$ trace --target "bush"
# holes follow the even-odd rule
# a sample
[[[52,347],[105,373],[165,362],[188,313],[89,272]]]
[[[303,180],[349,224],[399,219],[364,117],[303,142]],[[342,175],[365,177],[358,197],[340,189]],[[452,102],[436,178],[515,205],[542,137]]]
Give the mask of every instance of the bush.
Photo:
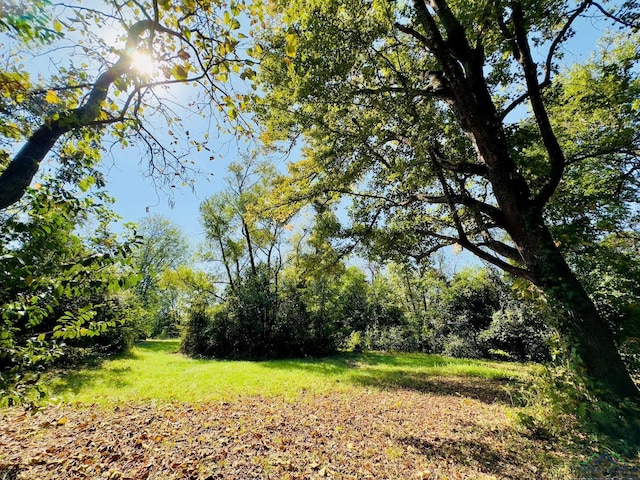
[[[515,411],[517,425],[528,434],[548,438],[562,438],[570,431],[579,431],[582,435],[582,451],[615,452],[634,459],[640,450],[640,404],[629,401],[614,404],[597,397],[588,380],[577,375],[568,363],[554,366],[541,367],[514,398],[521,405],[527,407],[525,411]]]
[[[186,324],[183,333],[180,350],[183,353],[190,356],[213,356],[215,340],[211,338],[213,334],[213,325],[206,306],[200,302],[195,302],[188,311]]]
[[[391,327],[375,327],[367,329],[364,334],[363,344],[367,350],[390,351],[415,352],[420,350],[420,340],[418,335],[415,330],[406,326],[393,326]]]
[[[112,295],[104,291],[104,296],[92,298],[96,305],[100,305],[96,309],[96,315],[92,321],[101,323],[108,327],[94,335],[80,336],[76,338],[71,338],[66,341],[66,347],[60,358],[55,364],[59,365],[72,366],[107,356],[127,351],[135,342],[147,338],[143,316],[144,311],[140,306],[136,296],[132,290],[125,290]]]
[[[108,198],[96,193],[96,198],[88,194],[76,199],[59,180],[47,179],[40,188],[28,191],[20,203],[20,213],[2,214],[0,226],[0,396],[7,402],[30,402],[41,395],[40,374],[55,365],[66,364],[84,360],[88,357],[121,351],[128,347],[137,334],[137,323],[129,312],[133,304],[127,296],[127,289],[135,284],[136,278],[126,262],[133,240],[122,243],[107,230],[113,216],[106,206]],[[78,232],[89,217],[98,221],[93,238],[81,237]]]
[[[455,335],[450,335],[444,340],[441,353],[444,355],[457,358],[472,358],[476,359],[488,357],[488,351],[483,347],[485,346],[472,340],[468,337]]]
[[[435,296],[428,312],[429,318],[424,338],[429,351],[455,357],[474,358],[495,358],[522,361],[544,362],[550,358],[548,343],[552,332],[547,312],[544,306],[532,299],[517,298],[516,293],[507,283],[494,272],[485,269],[463,271],[453,277]]]
[[[549,343],[552,333],[542,309],[528,302],[511,300],[507,300],[504,306],[494,313],[490,326],[480,334],[479,338],[493,356],[496,351],[504,352],[508,358],[519,361],[545,362],[550,360]]]
[[[332,331],[318,316],[308,313],[301,291],[292,285],[285,284],[279,293],[275,292],[267,271],[259,270],[257,274],[250,274],[228,291],[227,298],[215,311],[207,313],[201,305],[190,312],[183,339],[182,351],[187,354],[224,358],[235,358],[258,359],[296,357],[310,355],[325,355],[335,351],[337,343]]]

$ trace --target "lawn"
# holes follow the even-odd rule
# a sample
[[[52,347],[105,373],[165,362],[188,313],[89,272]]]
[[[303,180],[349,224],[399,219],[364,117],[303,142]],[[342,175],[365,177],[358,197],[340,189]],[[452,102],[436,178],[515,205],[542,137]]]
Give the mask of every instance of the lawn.
[[[131,353],[108,361],[97,368],[67,373],[50,384],[56,403],[33,414],[15,408],[0,412],[0,478],[41,479],[275,479],[493,479],[572,478],[571,470],[588,456],[562,439],[531,435],[513,420],[524,409],[513,404],[510,392],[527,383],[530,365],[463,360],[420,354],[344,354],[324,359],[242,362],[190,359],[178,353],[176,341],[149,341],[136,346]]]
[[[443,376],[470,377],[480,379],[474,384],[482,391],[482,385],[489,385],[491,391],[505,380],[522,378],[526,371],[524,365],[448,358],[434,355],[412,354],[397,355],[382,353],[347,354],[321,359],[280,360],[259,362],[192,359],[178,353],[179,344],[176,340],[160,341],[155,340],[139,344],[129,353],[107,362],[98,369],[90,369],[73,372],[56,379],[51,384],[52,395],[66,402],[90,404],[111,404],[121,402],[154,400],[159,401],[195,402],[226,401],[250,396],[277,397],[294,400],[304,393],[315,394],[354,391],[368,387],[380,389],[412,388],[426,391],[433,380]],[[495,393],[501,395],[505,393],[498,388]]]

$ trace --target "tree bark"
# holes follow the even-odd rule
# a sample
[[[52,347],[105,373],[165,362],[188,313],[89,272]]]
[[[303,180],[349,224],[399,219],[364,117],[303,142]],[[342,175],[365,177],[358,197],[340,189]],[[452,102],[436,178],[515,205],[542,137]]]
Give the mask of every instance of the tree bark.
[[[620,399],[627,397],[640,399],[640,392],[631,377],[620,355],[611,330],[597,310],[593,302],[559,250],[545,222],[539,207],[526,182],[509,153],[501,127],[488,130],[485,125],[497,125],[492,110],[468,111],[465,119],[470,128],[470,132],[479,153],[489,168],[488,178],[492,185],[497,202],[504,215],[505,227],[518,249],[529,274],[527,278],[543,290],[548,297],[557,303],[558,329],[564,341],[573,348],[583,364],[583,374],[603,387],[604,396]]]
[[[536,280],[536,285],[543,290],[548,298],[554,302],[554,311],[556,315],[557,327],[562,340],[575,352],[579,372],[598,384],[605,397],[615,400],[626,398],[640,399],[640,393],[621,357],[611,328],[599,313],[592,300],[572,270],[555,244],[548,229],[541,224],[541,233],[530,239],[539,244],[540,253],[534,257],[528,255],[527,263]]]
[[[242,232],[246,242],[250,263],[251,271],[253,275],[257,275],[257,270],[253,248],[252,242],[251,235],[248,224],[246,223],[245,218],[241,216],[242,228]]]

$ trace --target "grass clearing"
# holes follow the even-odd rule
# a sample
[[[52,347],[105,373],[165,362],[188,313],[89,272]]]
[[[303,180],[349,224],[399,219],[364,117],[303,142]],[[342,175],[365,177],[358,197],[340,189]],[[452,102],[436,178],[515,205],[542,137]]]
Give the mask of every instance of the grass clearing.
[[[406,388],[430,391],[430,379],[448,377],[473,377],[490,381],[506,381],[522,379],[530,367],[524,365],[448,358],[434,355],[370,353],[358,354],[344,354],[321,359],[276,360],[257,362],[202,359],[193,359],[178,353],[179,342],[175,340],[152,340],[136,345],[130,353],[106,361],[98,368],[69,372],[53,380],[50,385],[54,397],[66,402],[89,404],[106,404],[143,401],[176,402],[197,402],[226,401],[245,396],[281,397],[293,401],[302,394],[322,394],[366,388],[391,389]]]
[[[591,451],[579,451],[572,439],[533,435],[514,424],[515,413],[526,409],[513,407],[506,389],[527,384],[533,365],[454,359],[433,355],[372,353],[339,355],[326,358],[252,362],[190,359],[178,353],[178,341],[147,341],[136,346],[130,353],[104,362],[100,367],[69,372],[54,379],[50,386],[59,402],[32,414],[17,408],[0,410],[0,477],[45,480],[68,478],[153,480],[272,479],[276,480],[354,479],[551,479],[574,478],[570,468],[588,460]]]

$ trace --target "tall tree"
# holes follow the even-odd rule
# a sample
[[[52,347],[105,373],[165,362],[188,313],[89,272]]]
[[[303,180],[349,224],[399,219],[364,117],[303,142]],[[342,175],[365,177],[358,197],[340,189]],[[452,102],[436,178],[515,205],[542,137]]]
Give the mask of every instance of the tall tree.
[[[580,18],[597,13],[633,33],[639,12],[634,1],[617,4],[610,10],[594,1],[503,0],[472,2],[449,0],[390,2],[381,0],[275,1],[272,31],[260,43],[264,51],[260,75],[266,98],[257,102],[257,111],[267,130],[263,138],[271,142],[304,138],[307,148],[281,189],[291,199],[301,201],[328,193],[353,197],[352,235],[373,247],[421,259],[446,246],[461,247],[509,273],[531,281],[556,303],[557,327],[566,344],[574,350],[580,371],[601,386],[611,398],[640,396],[618,352],[613,332],[566,260],[556,228],[565,220],[591,216],[597,222],[598,212],[590,202],[573,201],[570,192],[578,198],[589,193],[587,178],[598,176],[615,198],[599,197],[600,202],[622,206],[620,222],[628,221],[638,201],[638,61],[637,37],[617,44],[628,60],[620,68],[615,50],[584,68],[609,89],[573,102],[566,75],[558,75],[563,43],[588,26]],[[565,104],[571,108],[571,117],[562,117]]]
[[[214,116],[220,111],[242,131],[243,127],[231,98],[233,88],[224,86],[232,75],[252,79],[255,73],[240,57],[237,50],[241,38],[239,17],[248,8],[242,0],[227,4],[206,0],[186,0],[170,2],[164,0],[124,1],[105,0],[88,6],[78,3],[53,5],[45,1],[37,1],[32,8],[35,12],[25,20],[17,20],[10,15],[0,23],[0,30],[17,33],[18,40],[4,39],[3,45],[19,50],[25,42],[35,39],[46,42],[48,52],[65,51],[54,64],[58,72],[34,82],[17,52],[6,52],[7,61],[0,74],[0,88],[3,92],[1,116],[5,124],[0,130],[7,148],[0,156],[5,164],[0,174],[0,209],[5,209],[20,199],[38,171],[44,158],[57,146],[73,167],[73,154],[90,140],[99,140],[106,129],[125,146],[136,136],[148,152],[149,168],[174,185],[176,176],[188,181],[192,163],[189,151],[206,149],[207,134],[204,139],[191,139],[188,128],[180,126],[180,118],[185,112],[176,110],[174,103],[164,92],[174,85],[199,86],[197,94],[187,102],[191,110]],[[148,118],[154,116],[170,126],[166,133],[170,140],[164,141]],[[176,140],[180,130],[188,148],[181,151]],[[253,2],[248,10],[258,12],[261,2]],[[22,147],[14,153],[14,147],[21,143]],[[93,77],[94,68],[100,72]]]
[[[252,275],[257,274],[259,264],[263,264],[272,275],[277,287],[278,275],[283,265],[284,258],[282,251],[285,229],[285,224],[272,216],[267,209],[262,208],[261,200],[267,196],[275,176],[275,170],[270,164],[246,157],[242,162],[232,163],[229,167],[229,174],[226,180],[227,186],[226,190],[215,195],[203,202],[200,207],[202,220],[209,243],[205,258],[221,263],[224,268],[228,284],[233,290],[238,280],[246,270]]]
[[[176,269],[188,261],[189,244],[181,230],[168,219],[156,214],[142,219],[138,224],[139,232],[142,238],[141,242],[137,247],[134,254],[134,261],[141,278],[137,288],[143,306],[147,307],[153,300],[158,288],[158,280],[163,271],[167,269]]]

